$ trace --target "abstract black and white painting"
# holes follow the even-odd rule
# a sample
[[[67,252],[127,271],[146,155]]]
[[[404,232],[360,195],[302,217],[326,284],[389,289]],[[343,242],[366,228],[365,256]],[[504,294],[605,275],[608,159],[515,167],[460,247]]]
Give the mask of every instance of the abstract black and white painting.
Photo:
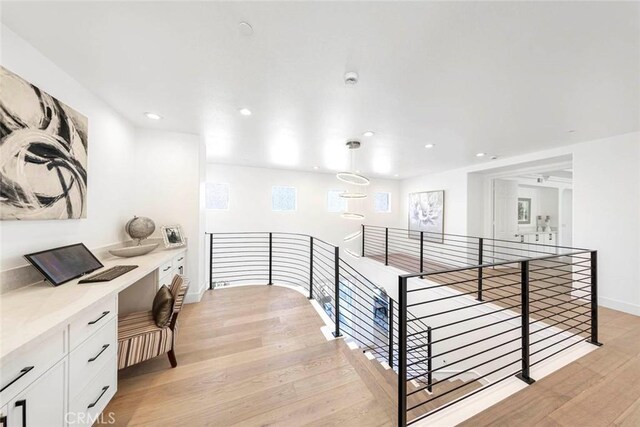
[[[438,242],[442,242],[443,238],[444,222],[444,191],[434,191],[415,193],[409,194],[409,230],[414,231],[425,231],[424,239],[429,241]],[[409,237],[415,237],[412,232]]]
[[[87,205],[87,171],[88,121],[86,117],[0,65],[0,220],[33,220],[86,218]]]

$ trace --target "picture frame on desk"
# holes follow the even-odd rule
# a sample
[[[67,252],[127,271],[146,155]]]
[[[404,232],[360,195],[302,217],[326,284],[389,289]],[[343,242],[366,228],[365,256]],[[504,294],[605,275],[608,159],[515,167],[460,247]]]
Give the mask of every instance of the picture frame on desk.
[[[167,225],[161,227],[164,244],[166,248],[171,248],[182,247],[186,245],[186,241],[180,225]]]

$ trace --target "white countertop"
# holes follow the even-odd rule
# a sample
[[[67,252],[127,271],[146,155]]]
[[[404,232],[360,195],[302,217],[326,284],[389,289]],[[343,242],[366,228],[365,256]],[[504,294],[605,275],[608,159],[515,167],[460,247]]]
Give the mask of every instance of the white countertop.
[[[114,257],[101,260],[106,268],[118,265],[139,265],[136,269],[108,282],[78,284],[78,278],[55,288],[47,282],[41,282],[5,293],[0,295],[0,360],[23,346],[42,337],[52,330],[67,322],[72,317],[104,298],[118,293],[150,273],[177,255],[186,251],[186,247],[181,248],[158,250],[139,257],[125,258]],[[99,273],[102,269],[91,274]]]

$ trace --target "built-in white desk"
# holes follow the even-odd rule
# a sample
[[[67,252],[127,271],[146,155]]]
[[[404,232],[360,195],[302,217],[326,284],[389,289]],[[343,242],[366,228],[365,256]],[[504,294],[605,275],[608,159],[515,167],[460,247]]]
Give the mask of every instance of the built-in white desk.
[[[115,265],[139,265],[135,269],[109,282],[79,284],[77,279],[56,287],[44,282],[23,287],[0,295],[0,401],[0,427],[54,427],[72,425],[92,425],[117,390],[117,330],[118,294],[144,279],[153,292],[177,273],[184,273],[186,248],[158,250],[144,256],[131,258],[109,258],[101,260],[107,269]]]

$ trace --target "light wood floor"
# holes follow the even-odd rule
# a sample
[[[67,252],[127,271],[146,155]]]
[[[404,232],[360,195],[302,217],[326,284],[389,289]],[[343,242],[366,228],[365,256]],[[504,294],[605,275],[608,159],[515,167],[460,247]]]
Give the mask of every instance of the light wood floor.
[[[343,340],[327,341],[320,331],[321,319],[303,295],[287,288],[263,285],[222,289],[206,292],[201,303],[186,305],[180,316],[177,349],[178,367],[171,369],[167,357],[160,357],[120,371],[117,393],[104,412],[114,412],[117,425],[192,426],[259,426],[272,425],[295,426],[310,425],[391,426],[396,419],[394,410],[376,384],[371,382],[354,360],[366,359],[361,352],[349,350]]]
[[[463,423],[466,427],[489,426],[530,426],[595,427],[614,426],[635,427],[640,426],[640,317],[634,316],[600,307],[600,340],[604,345],[593,352],[532,385]]]
[[[348,426],[393,426],[396,419],[395,393],[398,378],[366,359],[361,352],[350,350],[342,340],[326,341],[319,330],[323,323],[304,296],[290,289],[265,285],[208,291],[200,304],[186,305],[182,314],[177,350],[178,368],[171,369],[167,358],[160,357],[119,372],[118,393],[104,412],[114,412],[116,425],[189,426],[339,425]],[[611,310],[601,309],[601,339],[606,345],[465,422],[464,426],[640,426],[640,318]]]

